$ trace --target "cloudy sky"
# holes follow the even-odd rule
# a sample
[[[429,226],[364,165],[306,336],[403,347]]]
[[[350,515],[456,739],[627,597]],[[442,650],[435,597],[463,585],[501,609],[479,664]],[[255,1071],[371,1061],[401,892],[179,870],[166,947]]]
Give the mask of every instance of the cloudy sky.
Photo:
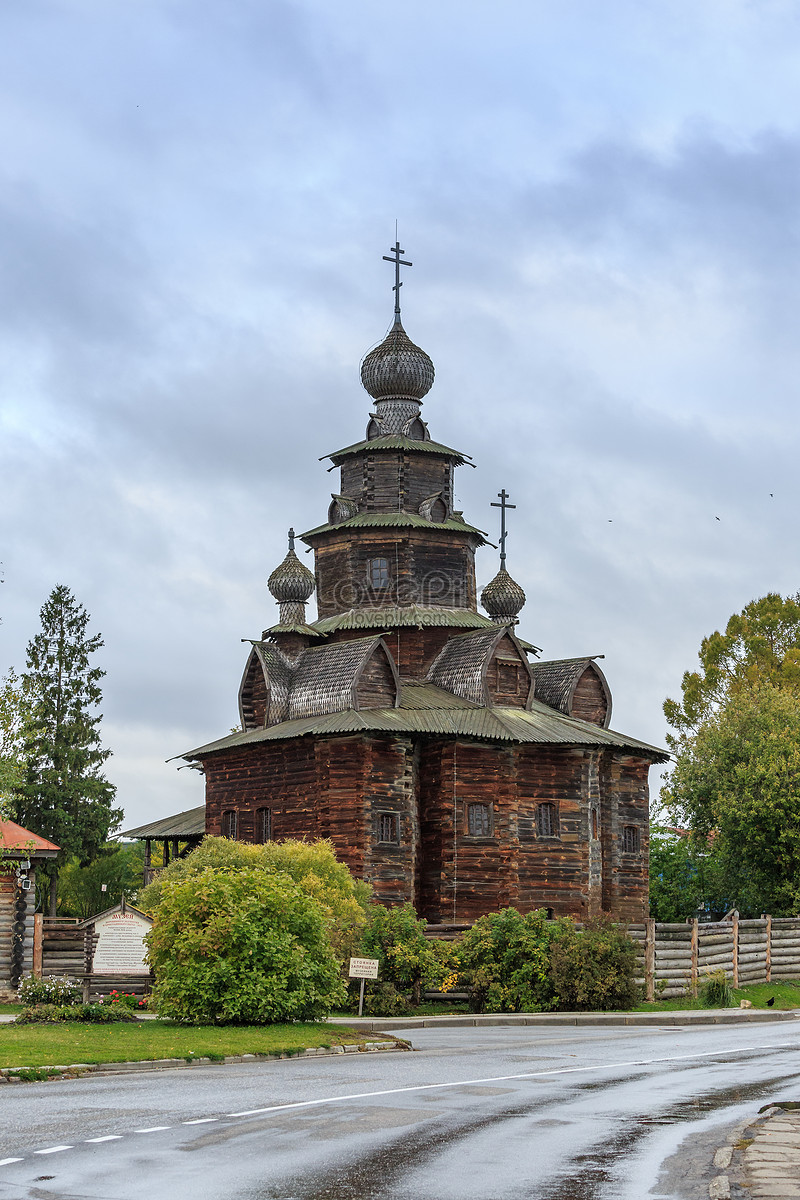
[[[529,595],[520,630],[551,658],[601,652],[615,699],[614,727],[661,744],[665,731],[661,705],[695,661],[700,640],[757,595],[797,591],[800,170],[800,9],[790,0],[407,0],[400,6],[353,0],[7,0],[0,16],[0,560],[0,671],[22,667],[41,604],[57,582],[70,586],[105,639],[104,741],[114,752],[108,765],[129,825],[202,803],[202,778],[164,761],[231,728],[247,638],[277,618],[264,581],[284,553],[286,527],[309,528],[322,521],[335,480],[318,457],[362,437],[370,404],[359,383],[358,362],[391,322],[391,268],[382,261],[398,229],[413,266],[403,287],[405,329],[434,359],[438,379],[423,408],[433,437],[473,454],[478,470],[459,469],[459,498],[468,521],[494,529],[490,502],[503,485],[515,501],[508,564]],[[493,550],[479,555],[480,583],[497,569]]]

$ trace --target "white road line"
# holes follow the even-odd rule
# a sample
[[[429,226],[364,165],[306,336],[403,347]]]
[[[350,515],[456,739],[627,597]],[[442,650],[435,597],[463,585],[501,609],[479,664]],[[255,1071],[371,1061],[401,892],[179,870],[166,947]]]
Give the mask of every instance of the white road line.
[[[190,1120],[182,1122],[183,1125],[196,1125],[204,1123],[211,1123],[216,1122],[221,1118],[212,1118],[202,1118]]]
[[[170,1126],[155,1126],[157,1127],[152,1127],[137,1129],[132,1132],[140,1134],[145,1134],[160,1131],[167,1130],[171,1128]]]
[[[89,1139],[85,1139],[85,1143],[87,1144],[108,1142],[112,1140],[120,1140],[124,1135],[106,1135]]]
[[[433,1084],[411,1086],[338,1096],[271,1106],[225,1114],[228,1117],[241,1117],[335,1103],[343,1101],[475,1085],[481,1085],[540,1077],[592,1072],[683,1061],[711,1057],[727,1057],[733,1054],[740,1054],[771,1049],[798,1048],[790,1043],[767,1046],[755,1046],[739,1048],[735,1050],[719,1050],[669,1057],[628,1061],[579,1067],[559,1068],[508,1075]]]
[[[60,1145],[52,1147],[38,1150],[33,1152],[38,1155],[45,1155],[67,1150],[72,1149],[72,1145]]]
[[[13,1157],[0,1160],[0,1166],[3,1166],[11,1164],[22,1161],[24,1161],[23,1158]]]

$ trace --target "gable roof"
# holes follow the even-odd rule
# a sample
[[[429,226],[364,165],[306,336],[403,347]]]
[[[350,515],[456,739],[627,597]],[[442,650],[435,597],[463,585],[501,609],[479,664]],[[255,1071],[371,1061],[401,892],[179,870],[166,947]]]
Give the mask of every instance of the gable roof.
[[[411,451],[437,455],[453,459],[458,463],[464,463],[470,460],[471,456],[431,440],[416,440],[401,434],[388,434],[376,438],[359,442],[322,456],[320,461],[328,457],[335,463],[346,457],[366,451],[371,452]]]
[[[530,667],[535,683],[535,694],[538,699],[569,716],[576,687],[588,667],[592,667],[596,674],[605,693],[609,718],[611,711],[611,693],[605,676],[595,660],[598,656],[585,656],[587,657],[559,660],[530,662]]]
[[[427,681],[446,689],[457,696],[472,701],[477,704],[487,704],[489,700],[487,689],[487,672],[490,660],[498,644],[508,636],[516,652],[515,656],[530,676],[531,668],[526,656],[509,627],[499,626],[493,622],[493,628],[469,632],[449,638],[429,669]],[[530,694],[532,699],[534,689],[531,681]]]
[[[48,840],[30,831],[10,820],[0,820],[0,854],[10,854],[16,857],[55,857],[60,847]]]
[[[389,662],[395,681],[395,694],[399,700],[400,685],[393,659],[380,635],[332,643],[305,650],[296,667],[289,696],[289,720],[316,714],[333,713],[357,707],[357,689],[359,680],[367,664],[377,650],[381,649]]]

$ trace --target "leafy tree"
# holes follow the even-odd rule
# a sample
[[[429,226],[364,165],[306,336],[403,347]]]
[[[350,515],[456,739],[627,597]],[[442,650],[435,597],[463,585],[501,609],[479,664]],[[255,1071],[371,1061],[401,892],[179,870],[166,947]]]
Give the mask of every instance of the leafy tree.
[[[96,858],[84,866],[75,858],[70,859],[60,871],[58,881],[58,915],[86,919],[119,903],[123,896],[135,904],[137,891],[141,887],[144,855],[141,844],[124,845],[110,843],[100,849]]]
[[[658,922],[682,922],[699,913],[704,913],[708,919],[720,919],[734,906],[743,911],[741,899],[731,900],[732,895],[741,897],[744,880],[734,881],[720,858],[716,840],[686,833],[679,834],[674,830],[651,824],[650,839],[650,916]]]
[[[106,779],[102,769],[111,752],[102,748],[99,730],[101,715],[96,711],[102,697],[100,681],[105,673],[90,660],[103,644],[100,635],[87,636],[89,615],[63,584],[55,587],[41,611],[41,630],[28,645],[24,686],[30,689],[30,708],[25,714],[21,737],[24,774],[14,793],[14,819],[58,844],[62,848],[50,877],[50,913],[56,915],[57,869],[74,854],[83,864],[92,860],[121,819],[121,810],[113,808],[115,787]]]
[[[701,670],[683,674],[682,701],[667,699],[664,704],[665,717],[678,735],[668,735],[668,742],[673,749],[680,751],[683,738],[696,734],[702,722],[721,710],[735,695],[764,683],[800,693],[800,594],[787,598],[771,593],[746,605],[742,612],[731,616],[723,633],[716,631],[702,640],[699,654]]]
[[[0,681],[0,816],[9,813],[12,805],[13,792],[21,784],[24,768],[23,756],[24,752],[22,733],[26,716],[30,708],[31,686],[11,668]]]
[[[337,861],[331,842],[327,840],[308,842],[291,839],[254,845],[218,837],[206,837],[197,848],[183,858],[175,859],[139,894],[139,906],[149,913],[155,912],[167,885],[195,876],[207,868],[226,870],[257,869],[272,873],[281,872],[292,878],[306,894],[314,898],[320,906],[332,946],[342,960],[355,953],[366,920],[365,909],[370,893],[368,885],[354,879],[346,865]]]
[[[160,1015],[192,1023],[264,1023],[322,1018],[345,1000],[345,987],[326,930],[321,906],[286,874],[250,867],[232,870],[207,867],[194,875],[164,882],[153,925],[146,939],[156,979],[152,1000]]]
[[[675,816],[690,826],[695,839],[706,839],[714,833],[714,853],[740,910],[770,911],[775,915],[792,915],[800,902],[800,699],[792,690],[765,682],[736,690],[719,710],[704,718],[693,735],[685,735],[664,795]]]

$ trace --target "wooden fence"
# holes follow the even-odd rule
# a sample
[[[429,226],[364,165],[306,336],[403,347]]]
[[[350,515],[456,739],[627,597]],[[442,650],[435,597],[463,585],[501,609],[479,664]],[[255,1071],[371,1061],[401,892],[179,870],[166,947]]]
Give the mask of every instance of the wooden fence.
[[[713,923],[699,923],[696,919],[682,924],[647,922],[628,925],[628,931],[639,946],[640,982],[645,988],[647,999],[676,997],[688,993],[696,993],[698,986],[709,973],[722,969],[735,987],[751,983],[800,978],[800,918],[773,918],[767,915],[759,919],[741,920],[735,912],[730,919]]]

